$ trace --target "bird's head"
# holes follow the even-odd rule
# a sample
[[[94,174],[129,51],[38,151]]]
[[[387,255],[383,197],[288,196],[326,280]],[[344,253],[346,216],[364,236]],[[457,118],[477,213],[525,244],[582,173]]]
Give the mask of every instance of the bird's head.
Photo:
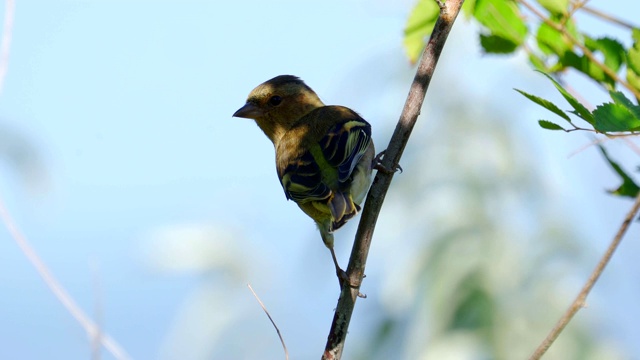
[[[261,84],[251,91],[244,106],[237,110],[232,116],[254,119],[267,136],[275,144],[286,131],[298,120],[316,108],[325,106],[314,91],[296,76],[288,75],[280,75]]]

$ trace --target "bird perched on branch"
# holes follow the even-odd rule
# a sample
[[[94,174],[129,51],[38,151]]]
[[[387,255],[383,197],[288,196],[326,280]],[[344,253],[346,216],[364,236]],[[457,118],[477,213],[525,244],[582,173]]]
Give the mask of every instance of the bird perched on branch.
[[[254,119],[259,127],[274,144],[276,159],[276,170],[287,199],[292,200],[310,217],[316,222],[324,243],[330,251],[340,282],[346,279],[346,273],[339,267],[334,250],[334,232],[360,211],[360,206],[370,186],[375,151],[371,136],[371,125],[351,109],[341,106],[326,106],[312,89],[297,77],[290,75],[281,75],[262,83],[251,91],[245,105],[235,112],[232,116]]]

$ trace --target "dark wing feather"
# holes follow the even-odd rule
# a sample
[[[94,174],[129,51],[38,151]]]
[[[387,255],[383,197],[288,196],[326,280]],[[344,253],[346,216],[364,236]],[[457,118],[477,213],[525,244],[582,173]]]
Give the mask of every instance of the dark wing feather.
[[[351,175],[354,169],[364,154],[371,141],[371,129],[370,124],[360,118],[358,119],[350,119],[342,121],[332,126],[327,133],[319,142],[323,154],[328,163],[338,169],[338,181],[343,184],[349,181]]]
[[[330,190],[322,181],[322,175],[319,167],[310,152],[306,152],[301,156],[287,165],[280,174],[281,181],[286,197],[297,202],[302,202],[312,200],[323,200],[328,198],[331,194]]]
[[[287,198],[300,203],[311,201],[319,201],[328,200],[332,195],[332,191],[340,191],[349,185],[354,170],[371,142],[371,129],[369,124],[349,108],[334,106],[327,106],[315,110],[311,113],[304,117],[283,136],[277,147],[276,152],[278,175]]]

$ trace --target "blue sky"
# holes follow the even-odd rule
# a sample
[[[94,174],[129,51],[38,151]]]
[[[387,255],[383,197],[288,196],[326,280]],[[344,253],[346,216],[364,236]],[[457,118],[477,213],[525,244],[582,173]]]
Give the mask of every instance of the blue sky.
[[[232,319],[254,318],[248,327],[253,335],[273,332],[243,285],[253,282],[268,304],[314,334],[325,334],[328,329],[327,317],[308,314],[332,310],[338,289],[334,277],[313,274],[323,292],[315,298],[324,309],[278,304],[302,264],[319,273],[332,274],[330,259],[312,224],[293,204],[286,202],[274,172],[272,146],[251,120],[230,118],[256,84],[280,74],[300,75],[328,103],[338,103],[355,108],[379,130],[373,140],[383,145],[400,110],[410,82],[376,92],[377,84],[394,77],[409,79],[412,71],[401,50],[402,28],[412,2],[327,1],[312,4],[299,2],[111,1],[81,0],[17,2],[9,71],[2,91],[0,122],[29,136],[48,174],[35,191],[25,186],[6,163],[1,165],[0,196],[43,259],[87,312],[100,314],[107,330],[136,358],[171,358],[171,328],[179,328],[185,302],[201,300],[193,292],[207,293],[207,284],[222,284],[230,295],[211,298],[224,306],[226,299],[241,299],[228,313]],[[89,347],[83,332],[55,300],[5,232],[0,234],[0,358],[39,359],[51,354],[60,359],[88,358]],[[468,57],[460,72],[483,81],[469,81],[469,87],[476,93],[486,92],[493,78],[505,85],[504,94],[514,87],[550,90],[546,83],[514,60],[481,57],[472,37],[458,29],[447,46]],[[577,156],[570,159],[550,160],[548,152],[541,161],[556,173],[564,169],[572,174],[561,186],[572,209],[580,206],[581,195],[617,183],[604,167],[592,165],[595,157]],[[195,255],[173,241],[182,231],[204,237],[207,230],[228,241],[221,248],[201,249],[252,260],[236,268],[222,257],[202,264],[222,269],[221,273],[201,275],[192,261]],[[539,132],[533,120],[521,130],[533,133],[539,146],[559,146],[565,154],[586,143],[583,137],[562,145],[564,137]],[[602,286],[614,293],[612,305],[627,306],[626,298],[637,298],[639,291],[630,283]],[[609,207],[602,223],[618,222],[628,203],[602,195],[596,201]],[[639,246],[625,244],[609,277],[629,269]],[[293,352],[311,346],[320,350],[324,336],[292,343]],[[277,342],[265,338],[255,349],[274,349],[272,358],[280,358]],[[613,229],[587,228],[583,231],[608,239]],[[156,260],[183,252],[186,260],[169,264]],[[598,210],[574,210],[599,220]],[[521,116],[534,119],[540,114],[528,108]],[[511,82],[505,68],[522,76]],[[574,179],[587,175],[586,184],[575,185]],[[156,244],[165,244],[170,254],[163,254]],[[315,291],[315,286],[303,285],[299,291]],[[350,245],[340,245],[343,260]],[[103,306],[95,311],[97,296]],[[524,103],[515,94],[504,95]]]

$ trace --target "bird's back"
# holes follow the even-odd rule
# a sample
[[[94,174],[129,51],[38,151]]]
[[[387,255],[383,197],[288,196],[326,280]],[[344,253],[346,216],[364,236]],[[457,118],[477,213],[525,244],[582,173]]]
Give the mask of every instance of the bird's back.
[[[348,162],[355,160],[352,155],[357,155],[361,150],[357,146],[366,146],[370,141],[370,125],[354,111],[344,106],[324,106],[315,109],[297,121],[293,125],[276,144],[276,165],[279,177],[281,181],[287,171],[297,171],[293,167],[299,166],[298,172],[311,172],[310,166],[302,166],[313,159],[314,164],[307,164],[317,166],[316,171],[320,171],[324,184],[336,191],[354,169]],[[362,128],[361,143],[350,147],[349,140],[350,134],[360,135],[353,132],[355,126]]]

